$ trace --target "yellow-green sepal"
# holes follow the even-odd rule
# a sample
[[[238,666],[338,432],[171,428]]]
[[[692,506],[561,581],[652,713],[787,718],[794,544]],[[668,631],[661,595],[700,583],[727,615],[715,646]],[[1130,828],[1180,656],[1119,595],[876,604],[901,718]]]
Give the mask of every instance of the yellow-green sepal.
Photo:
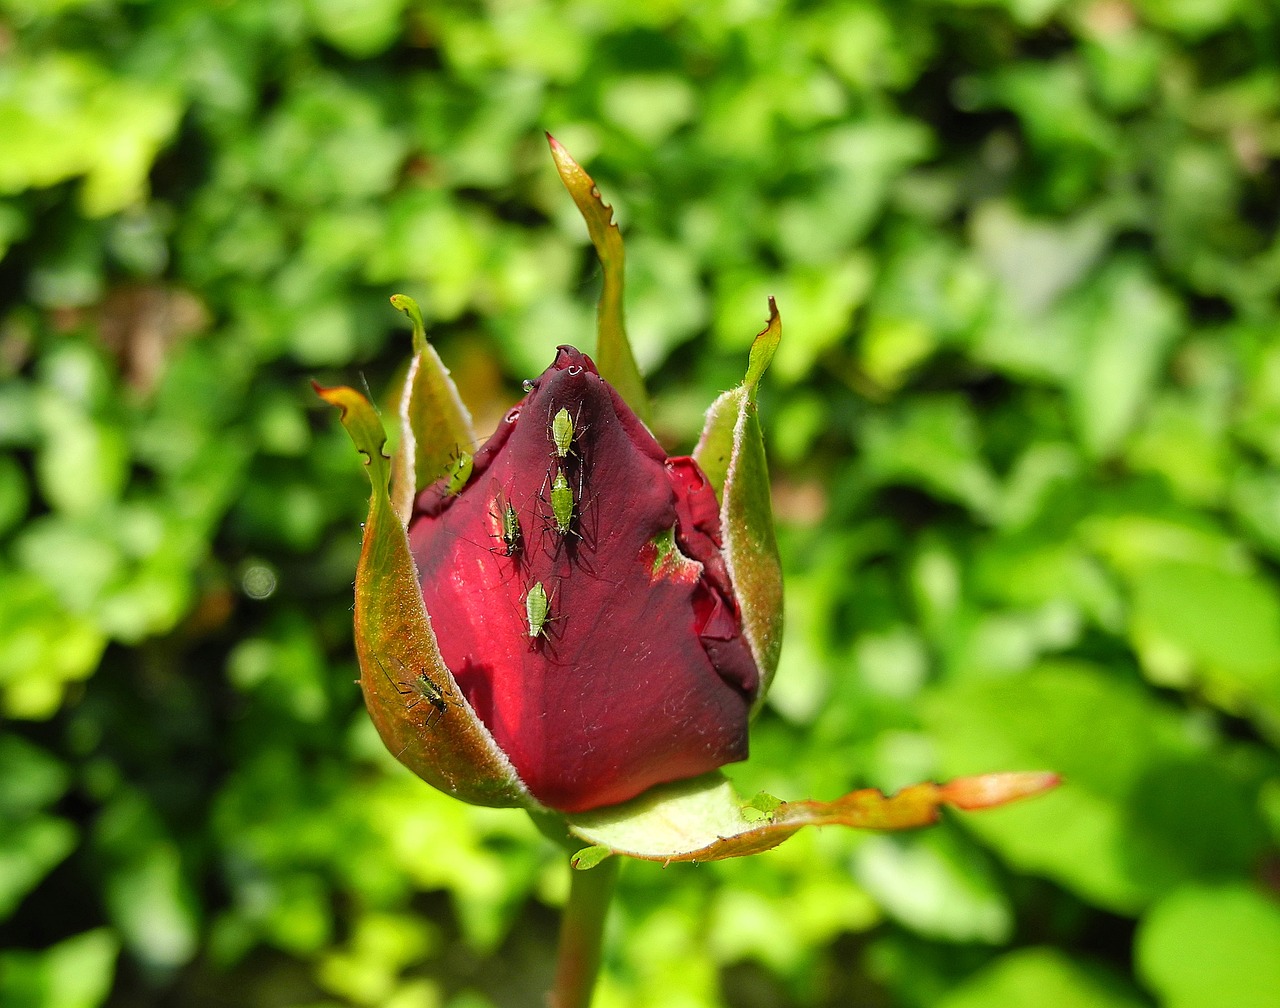
[[[1050,790],[1060,782],[1056,774],[1037,772],[1010,772],[958,778],[942,785],[928,782],[912,785],[889,797],[875,789],[860,789],[828,803],[810,800],[787,802],[763,795],[743,804],[722,774],[716,773],[655,788],[626,804],[565,817],[569,836],[591,845],[579,854],[597,864],[607,853],[666,863],[680,861],[701,862],[755,854],[775,847],[808,825],[833,825],[880,831],[913,829],[936,823],[944,806],[970,811],[988,809]]]
[[[399,443],[392,463],[391,500],[401,523],[408,523],[415,494],[442,476],[464,455],[474,451],[476,439],[470,414],[460,397],[448,370],[426,338],[424,318],[416,301],[403,293],[391,296],[391,304],[411,320],[413,352],[398,403]]]
[[[475,715],[443,660],[425,608],[404,526],[392,506],[388,488],[391,466],[385,451],[386,433],[372,405],[362,394],[346,386],[327,388],[315,385],[318,395],[341,410],[342,422],[365,461],[372,489],[356,577],[354,619],[356,649],[361,671],[360,683],[371,719],[387,748],[398,760],[430,785],[471,804],[540,809],[486,728]],[[418,686],[419,676],[425,676],[429,685]]]
[[[631,408],[646,424],[651,420],[647,391],[625,330],[623,300],[625,255],[622,236],[614,220],[611,206],[603,202],[601,195],[592,178],[551,135],[547,134],[553,158],[560,177],[584,219],[603,271],[603,285],[597,309],[597,349],[594,359],[600,374],[616,389]]]
[[[705,426],[693,455],[719,497],[724,555],[742,614],[744,632],[761,674],[761,687],[754,709],[759,710],[775,673],[781,648],[783,621],[782,572],[774,527],[768,470],[755,395],[781,338],[781,322],[775,301],[770,297],[768,322],[752,344],[745,382],[718,397],[708,411]]]

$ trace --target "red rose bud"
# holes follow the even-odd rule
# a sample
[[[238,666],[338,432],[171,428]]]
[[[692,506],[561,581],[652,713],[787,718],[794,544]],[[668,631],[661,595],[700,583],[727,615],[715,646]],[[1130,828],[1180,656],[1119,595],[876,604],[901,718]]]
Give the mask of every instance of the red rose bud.
[[[555,361],[469,463],[460,465],[417,496],[409,527],[409,542],[441,655],[472,707],[538,801],[563,812],[579,812],[625,801],[658,784],[696,776],[747,757],[748,714],[760,680],[723,557],[717,496],[692,458],[670,458],[585,354],[562,346]]]

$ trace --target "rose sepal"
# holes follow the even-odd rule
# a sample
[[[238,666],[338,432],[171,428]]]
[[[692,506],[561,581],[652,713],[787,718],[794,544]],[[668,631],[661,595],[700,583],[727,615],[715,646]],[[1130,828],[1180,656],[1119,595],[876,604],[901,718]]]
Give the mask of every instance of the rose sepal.
[[[315,385],[318,394],[341,411],[341,420],[363,458],[372,489],[356,578],[354,619],[356,649],[361,672],[360,684],[370,716],[387,749],[405,766],[433,787],[473,805],[541,809],[483,723],[477,718],[442,658],[422,597],[405,530],[389,496],[392,461],[385,451],[386,435],[375,409],[362,394],[346,386],[327,388]]]
[[[922,782],[888,795],[875,788],[857,790],[831,802],[808,800],[785,802],[763,794],[745,803],[736,796],[729,781],[719,772],[658,787],[623,805],[565,817],[569,838],[589,844],[570,859],[575,868],[588,869],[612,854],[659,862],[702,862],[757,854],[777,846],[808,825],[834,825],[881,831],[913,829],[938,822],[943,807],[976,812],[1049,791],[1060,783],[1058,774],[1043,772],[1007,772],[957,778],[943,784]]]
[[[586,223],[589,235],[602,267],[603,283],[597,310],[597,346],[595,362],[600,374],[618,391],[631,408],[647,425],[650,421],[649,399],[643,379],[625,330],[623,298],[625,258],[624,245],[610,205],[605,203],[592,178],[548,132],[547,137],[558,174]]]
[[[407,316],[412,324],[412,352],[397,410],[399,439],[391,465],[390,497],[402,525],[407,525],[415,496],[424,487],[435,481],[461,453],[471,451],[477,442],[471,416],[461,399],[447,369],[426,338],[424,320],[416,300],[402,293],[390,297],[391,304]]]
[[[774,527],[768,470],[756,401],[758,385],[770,363],[781,338],[781,322],[775,301],[769,298],[769,321],[753,342],[744,383],[718,397],[707,412],[705,425],[693,455],[719,498],[723,549],[730,578],[742,612],[743,630],[761,675],[761,687],[753,708],[753,716],[762,705],[779,661],[783,627],[782,569]]]

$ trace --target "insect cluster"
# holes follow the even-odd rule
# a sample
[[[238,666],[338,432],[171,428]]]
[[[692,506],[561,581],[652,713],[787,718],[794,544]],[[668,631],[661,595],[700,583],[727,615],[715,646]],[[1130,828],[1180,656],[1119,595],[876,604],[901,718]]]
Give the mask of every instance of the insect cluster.
[[[580,438],[583,432],[580,410],[576,418],[567,407],[561,406],[549,419],[547,425],[551,464],[536,495],[544,509],[542,533],[554,536],[553,556],[582,539],[581,508],[585,478]],[[485,548],[520,565],[531,545],[512,496],[499,488],[491,503],[489,513],[498,545]],[[534,580],[523,594],[527,635],[532,647],[547,639],[549,627],[560,617],[553,615],[554,591],[549,591],[541,580]],[[460,494],[472,476],[474,461],[470,452],[459,449],[449,462],[442,477],[443,494],[450,497]],[[576,476],[576,491],[570,473]]]
[[[538,496],[550,509],[549,528],[557,537],[557,550],[562,545],[568,547],[572,537],[581,538],[581,532],[575,526],[581,519],[580,511],[584,475],[581,471],[581,457],[573,445],[583,431],[567,408],[562,405],[550,420],[548,430],[551,443],[554,474],[549,470],[550,487],[548,497],[546,480]],[[551,598],[541,581],[535,581],[525,596],[525,614],[529,639],[533,643],[547,637],[548,625],[556,619],[551,613]],[[565,471],[571,460],[579,464],[577,497]],[[515,526],[516,538],[521,537],[517,519]],[[517,518],[512,510],[512,520]]]

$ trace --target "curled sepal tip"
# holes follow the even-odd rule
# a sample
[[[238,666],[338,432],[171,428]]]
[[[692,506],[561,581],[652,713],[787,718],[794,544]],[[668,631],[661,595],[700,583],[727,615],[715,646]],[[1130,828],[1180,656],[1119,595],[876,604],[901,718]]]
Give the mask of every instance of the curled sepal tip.
[[[600,192],[593,180],[558,141],[548,133],[547,138],[558,173],[584,220],[603,270],[603,285],[598,305],[597,320],[598,343],[595,359],[600,374],[618,390],[631,408],[647,423],[650,418],[648,396],[625,329],[623,299],[625,255],[621,234],[614,220],[611,206],[603,202]]]
[[[943,805],[974,812],[1050,791],[1061,781],[1057,774],[1042,772],[1006,772],[959,778],[944,784],[919,783],[888,796],[876,789],[858,790],[831,802],[806,801],[784,802],[765,794],[744,803],[737,799],[729,782],[718,773],[657,788],[623,806],[567,817],[571,835],[592,845],[577,855],[603,859],[599,851],[662,862],[717,860],[759,853],[777,846],[806,825],[835,825],[881,831],[913,829],[938,822]]]
[[[425,322],[420,308],[415,299],[407,295],[401,294],[395,294],[390,296],[390,304],[408,317],[412,325],[412,339],[414,353],[422,353],[426,348]]]
[[[339,409],[341,422],[351,438],[369,470],[369,477],[376,491],[380,486],[385,491],[389,475],[390,456],[385,453],[386,437],[385,430],[375,410],[362,394],[347,386],[324,387],[313,381],[312,387],[322,399]]]
[[[584,871],[595,867],[607,858],[611,856],[613,852],[606,847],[600,846],[591,846],[575,852],[570,859],[570,866],[575,870]]]
[[[744,383],[718,397],[708,411],[705,426],[693,455],[715,490],[721,505],[721,525],[726,559],[732,583],[742,611],[744,631],[762,676],[762,687],[753,709],[759,711],[777,666],[782,640],[782,571],[774,527],[768,468],[755,398],[756,391],[781,339],[781,320],[773,297],[769,299],[769,320],[753,342]]]
[[[471,804],[540,808],[463,696],[441,655],[425,608],[403,525],[392,509],[388,491],[389,462],[383,450],[386,439],[380,420],[367,398],[349,387],[316,387],[317,394],[341,410],[341,420],[365,460],[372,491],[357,570],[354,613],[356,649],[361,671],[360,683],[372,721],[392,755],[426,782]]]
[[[758,385],[772,360],[781,338],[781,321],[774,296],[768,296],[769,316],[765,327],[755,338],[750,349],[748,367],[743,384],[752,400],[754,400]]]
[[[409,319],[412,325],[413,353],[398,404],[399,442],[392,465],[391,500],[402,523],[407,524],[414,496],[426,486],[434,482],[473,449],[476,441],[472,420],[447,369],[426,339],[423,315],[416,301],[407,295],[395,293],[390,299],[392,305]]]

